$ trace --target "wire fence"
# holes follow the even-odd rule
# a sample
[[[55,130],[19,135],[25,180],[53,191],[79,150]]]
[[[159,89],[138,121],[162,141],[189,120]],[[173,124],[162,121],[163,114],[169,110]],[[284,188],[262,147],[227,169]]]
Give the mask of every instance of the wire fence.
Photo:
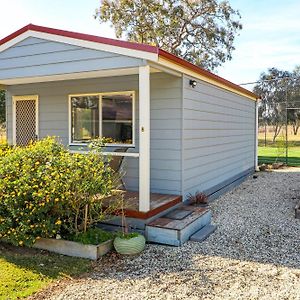
[[[287,101],[264,105],[265,104],[260,104],[259,111],[259,122],[258,145],[259,146],[258,153],[259,163],[265,163],[269,164],[276,163],[283,163],[290,166],[300,166],[300,101],[290,101],[287,98]]]

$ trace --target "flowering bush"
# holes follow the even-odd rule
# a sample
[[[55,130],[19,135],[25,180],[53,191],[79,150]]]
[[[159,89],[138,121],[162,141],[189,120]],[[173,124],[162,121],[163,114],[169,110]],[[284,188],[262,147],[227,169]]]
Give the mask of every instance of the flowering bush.
[[[39,237],[54,237],[59,234],[65,237],[85,230],[94,223],[101,220],[118,208],[118,203],[111,204],[104,208],[103,202],[106,197],[112,193],[113,185],[113,172],[99,153],[91,152],[87,154],[72,154],[53,138],[47,138],[25,147],[20,147],[0,149],[0,237],[18,245],[32,245]]]

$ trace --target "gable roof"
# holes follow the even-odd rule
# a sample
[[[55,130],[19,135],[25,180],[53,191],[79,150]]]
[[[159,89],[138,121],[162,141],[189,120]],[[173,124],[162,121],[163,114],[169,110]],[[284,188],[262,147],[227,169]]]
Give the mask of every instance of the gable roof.
[[[130,51],[125,53],[125,55],[137,56],[152,61],[157,62],[163,65],[169,62],[168,67],[179,70],[182,73],[196,76],[200,79],[245,96],[254,100],[258,98],[255,94],[244,88],[208,71],[170,53],[156,46],[149,45],[113,39],[91,35],[51,28],[30,24],[29,24],[0,40],[0,52],[6,49],[30,36],[34,36],[36,32],[38,37],[50,38],[52,36],[67,38],[69,43],[80,45],[80,41],[84,41],[88,43],[86,46],[88,48],[93,46],[96,44],[110,46],[112,47],[105,50],[112,49],[118,53],[121,53],[125,49]],[[40,33],[43,36],[39,36]]]

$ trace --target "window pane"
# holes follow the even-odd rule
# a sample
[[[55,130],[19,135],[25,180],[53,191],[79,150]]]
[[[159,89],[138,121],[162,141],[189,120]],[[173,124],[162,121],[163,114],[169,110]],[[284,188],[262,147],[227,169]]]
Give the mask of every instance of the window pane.
[[[112,139],[111,143],[119,143],[132,144],[132,132],[133,128],[132,124],[133,104],[133,99],[132,95],[127,94],[120,94],[116,95],[106,95],[102,97],[102,136],[108,138]]]
[[[78,97],[71,97],[72,113],[72,142],[85,142],[95,138],[99,136],[99,96],[82,96]]]

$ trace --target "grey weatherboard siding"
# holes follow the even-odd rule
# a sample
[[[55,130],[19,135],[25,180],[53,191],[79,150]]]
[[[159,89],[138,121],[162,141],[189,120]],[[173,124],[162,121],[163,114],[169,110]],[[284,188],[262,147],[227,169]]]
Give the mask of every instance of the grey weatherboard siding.
[[[229,184],[231,180],[238,178],[240,174],[254,169],[255,141],[255,102],[244,97],[198,80],[195,88],[189,87],[189,76],[177,77],[162,73],[153,73],[150,78],[151,136],[150,150],[151,168],[151,192],[171,194],[182,194],[185,200],[186,194],[198,191],[208,191],[212,192],[224,184]],[[143,60],[102,51],[34,38],[29,38],[0,53],[0,79],[31,77],[90,71],[137,67],[146,64]],[[131,148],[128,152],[138,152],[139,145],[138,136],[139,119],[138,104],[138,75],[123,76],[38,83],[7,86],[7,125],[8,141],[12,144],[12,95],[39,95],[39,137],[58,136],[65,145],[69,144],[68,95],[73,94],[124,91],[132,90],[136,92],[136,123],[135,148]],[[126,189],[138,190],[138,158],[125,158],[124,163]]]
[[[181,91],[182,79],[162,73],[151,74],[151,84],[150,88],[151,100],[151,149],[150,153],[151,161],[151,191],[160,193],[181,194]],[[58,136],[67,147],[69,142],[68,119],[68,95],[73,94],[105,92],[128,91],[132,90],[136,92],[136,104],[135,108],[136,122],[136,131],[135,135],[136,139],[136,147],[129,150],[128,152],[138,152],[139,143],[138,138],[138,75],[130,75],[126,76],[74,80],[16,85],[7,87],[7,125],[8,141],[12,144],[12,96],[17,95],[39,95],[39,137],[42,138],[48,136]],[[123,167],[126,171],[125,180],[126,188],[133,190],[138,190],[138,158],[125,158]],[[77,149],[78,147],[71,147],[70,148]]]
[[[231,178],[236,178],[237,175],[254,169],[255,157],[255,102],[251,100],[207,83],[202,82],[198,80],[195,88],[190,87],[189,82],[190,78],[184,76],[183,81],[183,139],[182,143],[183,163],[183,194],[185,195],[199,191],[205,191],[214,192],[214,188],[227,181]]]
[[[144,62],[140,59],[134,58],[103,51],[89,49],[72,45],[30,37],[8,49],[0,53],[0,79],[6,79],[28,77],[34,77],[52,75],[57,75],[69,73],[84,72],[118,68],[137,67]]]

